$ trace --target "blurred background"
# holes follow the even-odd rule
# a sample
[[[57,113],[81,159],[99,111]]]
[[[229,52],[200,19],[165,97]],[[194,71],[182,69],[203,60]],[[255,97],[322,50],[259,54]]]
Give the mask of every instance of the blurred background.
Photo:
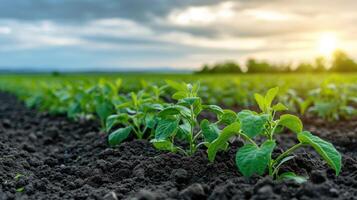
[[[177,1],[167,0],[2,0],[0,8],[0,72],[49,72],[124,71],[177,72],[200,71],[204,73],[219,72],[290,72],[295,70],[303,72],[320,72],[328,70],[340,72],[357,71],[356,62],[356,42],[357,2],[353,0],[328,1],[322,0],[309,1],[305,0],[290,1],[286,0],[249,0],[226,1],[222,0],[183,0]]]

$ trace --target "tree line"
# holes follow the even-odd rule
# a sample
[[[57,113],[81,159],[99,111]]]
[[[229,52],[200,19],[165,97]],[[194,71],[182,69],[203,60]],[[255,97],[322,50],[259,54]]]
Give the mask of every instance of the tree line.
[[[340,50],[336,50],[332,55],[332,59],[329,63],[324,57],[318,57],[312,62],[302,62],[294,69],[291,64],[273,64],[266,61],[260,61],[252,58],[247,60],[245,66],[246,71],[243,71],[241,66],[237,63],[233,61],[228,61],[211,65],[206,64],[196,73],[287,73],[294,72],[309,73],[313,72],[317,73],[326,72],[357,72],[357,63],[344,52]]]

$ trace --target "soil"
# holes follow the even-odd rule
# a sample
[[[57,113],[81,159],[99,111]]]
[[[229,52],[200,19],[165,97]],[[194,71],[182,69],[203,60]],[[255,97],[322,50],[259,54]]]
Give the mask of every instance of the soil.
[[[0,92],[0,199],[103,199],[107,200],[124,199],[150,200],[163,199],[310,199],[357,199],[357,120],[352,120],[335,123],[326,123],[322,121],[313,119],[305,119],[305,128],[334,143],[343,156],[343,167],[340,176],[336,177],[333,170],[329,169],[313,150],[309,148],[296,152],[296,157],[285,165],[284,170],[291,170],[301,175],[310,176],[309,181],[300,185],[290,181],[274,181],[268,176],[263,177],[255,176],[249,179],[245,178],[238,172],[234,162],[235,151],[243,144],[238,140],[233,142],[229,151],[218,153],[215,163],[209,163],[206,157],[205,149],[201,149],[192,157],[157,151],[147,141],[132,139],[115,148],[108,147],[105,135],[98,130],[99,124],[95,121],[71,122],[63,116],[53,116],[28,109],[13,96]],[[278,135],[278,146],[286,149],[295,143],[295,135],[288,133]],[[277,149],[275,154],[282,150]]]

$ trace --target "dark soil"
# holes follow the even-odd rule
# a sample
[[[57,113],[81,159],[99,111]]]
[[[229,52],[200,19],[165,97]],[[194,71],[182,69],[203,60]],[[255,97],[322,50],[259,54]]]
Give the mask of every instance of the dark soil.
[[[216,162],[212,164],[208,162],[204,148],[200,150],[192,157],[187,157],[170,153],[156,151],[147,141],[141,140],[128,141],[114,149],[108,147],[105,135],[98,130],[99,124],[95,122],[72,122],[61,116],[53,116],[27,109],[11,95],[0,93],[0,199],[103,199],[107,200],[124,199],[139,199],[143,200],[166,199],[357,199],[357,121],[345,121],[334,124],[306,119],[306,129],[312,131],[322,137],[331,141],[343,155],[343,168],[339,177],[335,177],[333,172],[317,155],[312,149],[304,149],[297,152],[297,156],[285,166],[285,170],[292,170],[301,175],[310,176],[309,182],[300,185],[290,181],[284,182],[273,181],[270,177],[254,177],[250,179],[244,178],[237,170],[233,160],[237,148],[243,144],[239,141],[233,142],[231,150],[218,154]],[[281,134],[278,140],[279,146],[285,149],[293,145],[295,138],[293,134]]]

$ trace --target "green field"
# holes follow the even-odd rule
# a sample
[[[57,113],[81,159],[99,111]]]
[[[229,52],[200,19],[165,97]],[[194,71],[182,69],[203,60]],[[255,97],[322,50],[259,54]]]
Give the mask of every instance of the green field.
[[[330,74],[332,73],[321,74],[243,74],[238,75],[220,74],[209,75],[201,74],[155,74],[115,73],[111,74],[107,73],[98,74],[94,73],[88,73],[86,74],[46,74],[0,75],[0,90],[9,91],[15,93],[22,99],[26,101],[38,99],[42,96],[42,101],[41,105],[37,105],[42,110],[49,110],[54,112],[66,112],[69,103],[63,103],[58,99],[74,98],[75,92],[84,91],[96,86],[103,88],[107,84],[111,85],[120,79],[120,87],[117,93],[125,96],[131,92],[137,92],[141,90],[145,90],[149,87],[156,85],[159,87],[165,85],[166,80],[182,81],[188,83],[194,83],[199,82],[201,86],[198,93],[205,103],[212,104],[216,104],[226,107],[236,106],[243,107],[255,106],[254,93],[263,92],[272,87],[279,87],[279,99],[285,103],[292,111],[302,114],[315,104],[319,104],[318,109],[326,110],[313,112],[320,117],[327,119],[338,119],[342,116],[354,115],[356,113],[351,111],[355,103],[357,94],[357,73]],[[58,111],[56,107],[49,109],[45,101],[50,105],[62,105]],[[163,96],[172,94],[172,90],[169,87]],[[36,105],[33,101],[31,107]],[[347,105],[348,111],[344,111]],[[95,101],[89,99],[86,101]],[[56,97],[59,102],[56,102]]]
[[[221,74],[198,74],[146,74],[144,73],[140,74],[130,73],[124,74],[118,73],[108,74],[104,73],[100,74],[90,74],[63,74],[56,76],[49,74],[10,75],[6,74],[0,75],[1,89],[6,90],[10,85],[15,87],[21,85],[27,87],[32,87],[35,89],[41,84],[54,84],[84,82],[95,84],[101,79],[112,81],[119,79],[123,80],[122,88],[124,91],[128,91],[140,89],[143,81],[161,85],[165,83],[165,80],[171,80],[184,81],[190,83],[199,81],[202,85],[206,86],[210,89],[234,90],[237,93],[246,92],[246,90],[253,92],[263,91],[274,86],[279,86],[283,92],[290,88],[302,93],[308,90],[317,88],[327,84],[334,84],[338,85],[343,84],[357,84],[357,73],[353,73],[333,74],[329,73],[323,74],[242,74],[235,75]]]
[[[237,153],[235,162],[240,172],[245,176],[249,177],[255,174],[262,175],[268,168],[269,175],[275,179],[288,179],[301,183],[306,181],[305,177],[299,176],[292,172],[284,173],[279,173],[280,165],[292,158],[290,154],[297,149],[306,146],[311,146],[316,150],[334,171],[337,176],[341,170],[341,156],[333,145],[305,130],[300,117],[311,116],[332,122],[356,117],[357,89],[357,74],[320,74],[228,75],[156,74],[72,74],[34,75],[1,75],[0,80],[0,90],[16,94],[28,107],[47,112],[53,115],[65,115],[74,122],[81,120],[96,120],[100,122],[100,130],[108,134],[108,144],[113,147],[119,145],[131,136],[138,139],[149,141],[157,150],[168,151],[192,157],[201,147],[207,148],[207,157],[209,161],[214,162],[217,152],[229,149],[229,138],[239,135],[246,143]],[[273,150],[277,146],[275,134],[284,132],[284,128],[294,133],[299,142],[282,153],[275,159],[271,159]],[[265,139],[264,143],[259,144],[253,139],[258,136]]]
[[[254,91],[261,91],[274,86],[278,86],[285,89],[294,89],[299,91],[303,91],[320,87],[321,85],[330,83],[338,85],[341,84],[357,84],[357,73],[353,73],[333,74],[329,73],[323,74],[245,74],[232,75],[226,74],[155,74],[140,74],[130,73],[124,74],[118,73],[108,74],[104,73],[100,74],[90,73],[88,74],[63,74],[56,76],[49,74],[39,74],[17,75],[6,74],[0,75],[1,87],[2,89],[6,89],[8,84],[15,85],[25,85],[31,87],[35,87],[39,84],[44,83],[56,84],[66,82],[72,83],[77,82],[89,82],[95,84],[98,80],[103,79],[110,81],[118,79],[122,79],[124,84],[122,86],[124,90],[139,89],[142,85],[142,81],[159,84],[164,84],[165,80],[175,80],[189,82],[193,82],[200,81],[204,86],[215,88],[225,88],[246,90],[247,89]]]

